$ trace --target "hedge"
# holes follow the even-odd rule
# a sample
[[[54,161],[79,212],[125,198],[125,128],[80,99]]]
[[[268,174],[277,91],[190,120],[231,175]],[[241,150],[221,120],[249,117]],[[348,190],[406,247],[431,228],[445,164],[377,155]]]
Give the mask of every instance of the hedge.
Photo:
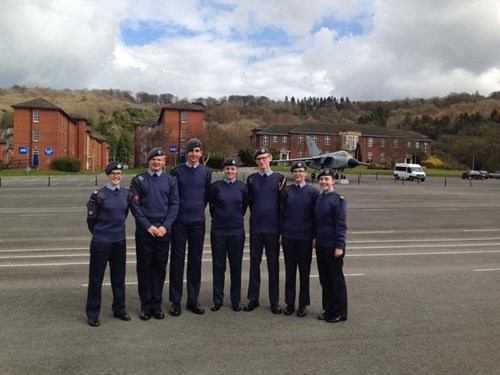
[[[65,156],[64,157],[60,157],[55,159],[52,163],[52,169],[61,171],[72,172],[76,172],[80,171],[81,167],[81,161],[78,159],[73,157]]]

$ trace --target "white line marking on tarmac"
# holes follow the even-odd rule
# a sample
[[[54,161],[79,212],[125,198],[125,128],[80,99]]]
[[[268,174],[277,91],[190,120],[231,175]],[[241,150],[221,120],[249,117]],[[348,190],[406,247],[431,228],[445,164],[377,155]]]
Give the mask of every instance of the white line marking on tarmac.
[[[500,231],[499,229],[465,229],[462,231],[467,232],[496,232]]]
[[[500,271],[500,268],[494,268],[490,269],[478,269],[472,270],[475,272],[481,272],[496,271]]]

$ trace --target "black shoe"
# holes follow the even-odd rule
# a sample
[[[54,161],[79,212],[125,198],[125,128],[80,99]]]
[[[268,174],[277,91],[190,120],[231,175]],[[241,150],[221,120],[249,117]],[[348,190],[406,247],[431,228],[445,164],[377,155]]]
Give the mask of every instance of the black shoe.
[[[114,317],[123,321],[130,321],[131,319],[131,317],[126,313],[128,312],[122,312],[124,313],[115,314]]]
[[[196,304],[188,304],[186,305],[187,309],[198,315],[202,315],[205,312],[203,308],[199,303],[194,303]]]
[[[239,303],[235,303],[237,304],[232,304],[232,310],[236,312],[237,312],[241,311],[241,307]]]
[[[325,310],[321,312],[318,316],[318,320],[322,320],[323,321],[325,320],[327,316],[327,312]]]
[[[294,306],[290,305],[287,305],[284,311],[284,315],[289,316],[295,311],[295,310]]]
[[[282,310],[278,304],[275,304],[271,305],[271,310],[273,314],[281,314],[282,312]]]
[[[160,309],[155,309],[157,310],[154,310],[152,315],[153,315],[154,318],[160,320],[165,318],[165,316],[164,312]]]
[[[299,308],[297,312],[297,316],[300,317],[305,317],[307,313],[307,311],[306,307],[299,307]]]
[[[219,311],[221,307],[221,304],[215,304],[211,306],[211,311]]]
[[[88,318],[87,321],[90,326],[94,327],[98,327],[100,324],[99,319],[97,318]]]
[[[245,305],[243,309],[245,312],[249,312],[252,311],[256,308],[260,306],[259,302],[257,301],[250,301],[246,306]]]
[[[335,323],[348,320],[347,319],[347,315],[333,315],[326,318],[326,322],[331,323]]]
[[[139,316],[140,320],[146,321],[151,319],[151,314],[143,311],[141,311]]]
[[[169,310],[169,313],[170,315],[175,317],[180,315],[181,313],[181,308],[179,304],[172,304]]]

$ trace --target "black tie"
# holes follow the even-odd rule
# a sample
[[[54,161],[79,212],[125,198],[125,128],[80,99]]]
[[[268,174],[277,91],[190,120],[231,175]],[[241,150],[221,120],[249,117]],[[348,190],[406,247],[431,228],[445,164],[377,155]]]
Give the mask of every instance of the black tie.
[[[264,174],[263,177],[265,178],[269,175],[266,174]]]
[[[154,179],[158,179],[158,174],[156,173],[154,173],[153,176]]]
[[[117,192],[119,191],[119,188],[115,188],[114,191]]]

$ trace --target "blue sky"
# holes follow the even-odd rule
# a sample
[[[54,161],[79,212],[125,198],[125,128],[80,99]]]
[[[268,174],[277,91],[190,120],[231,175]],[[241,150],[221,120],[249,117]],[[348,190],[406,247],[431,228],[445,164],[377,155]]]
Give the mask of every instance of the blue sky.
[[[369,1],[359,0],[327,1],[320,0],[184,1],[171,0],[119,1],[48,0],[38,1],[1,0],[0,5],[0,87],[18,85],[60,88],[112,88],[161,94],[170,93],[180,98],[221,97],[232,95],[261,95],[278,100],[293,96],[347,96],[353,100],[379,100],[441,96],[454,92],[479,92],[485,95],[500,90],[500,49],[499,2],[495,0],[471,0]]]

